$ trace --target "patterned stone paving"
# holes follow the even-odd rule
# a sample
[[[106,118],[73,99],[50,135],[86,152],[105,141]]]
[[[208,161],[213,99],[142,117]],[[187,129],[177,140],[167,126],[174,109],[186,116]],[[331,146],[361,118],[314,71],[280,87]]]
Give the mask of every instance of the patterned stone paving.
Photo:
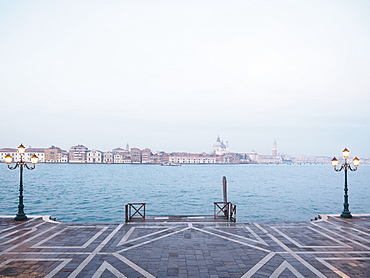
[[[124,224],[94,224],[88,223],[70,224],[51,221],[46,217],[35,217],[26,222],[15,222],[10,217],[0,216],[0,277],[162,277],[370,277],[370,215],[362,215],[346,221],[335,216],[325,216],[319,221],[292,223],[212,223],[189,222],[169,223],[148,222]]]

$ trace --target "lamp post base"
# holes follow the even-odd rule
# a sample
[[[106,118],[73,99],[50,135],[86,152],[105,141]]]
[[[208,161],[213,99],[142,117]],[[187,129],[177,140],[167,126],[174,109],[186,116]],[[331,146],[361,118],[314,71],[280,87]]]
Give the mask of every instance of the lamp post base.
[[[339,216],[342,218],[352,218],[352,216],[350,212],[349,211],[345,212],[343,211],[341,215]]]
[[[24,214],[17,214],[15,218],[13,219],[16,221],[24,221],[28,220],[27,216]]]

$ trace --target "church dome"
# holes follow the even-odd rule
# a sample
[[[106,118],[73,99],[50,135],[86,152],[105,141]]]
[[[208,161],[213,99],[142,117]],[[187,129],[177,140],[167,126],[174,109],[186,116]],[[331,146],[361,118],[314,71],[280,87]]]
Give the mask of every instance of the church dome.
[[[213,145],[213,147],[211,153],[211,154],[222,155],[227,153],[228,151],[228,143],[225,145],[222,140],[221,142],[219,135],[217,139],[217,140]]]

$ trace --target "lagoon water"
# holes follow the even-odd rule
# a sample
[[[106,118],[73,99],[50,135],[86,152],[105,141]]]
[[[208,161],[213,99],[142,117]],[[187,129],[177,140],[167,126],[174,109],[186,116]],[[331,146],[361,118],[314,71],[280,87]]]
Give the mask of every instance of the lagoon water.
[[[185,165],[178,167],[151,165],[96,164],[38,164],[35,170],[24,170],[24,194],[25,214],[30,215],[50,215],[64,222],[124,222],[124,204],[138,202],[147,202],[147,215],[213,215],[213,202],[223,200],[222,177],[226,175],[228,182],[228,200],[237,205],[237,222],[284,221],[307,221],[320,214],[340,214],[343,208],[344,172],[336,173],[329,164],[306,165]],[[354,213],[370,213],[370,165],[360,165],[358,171],[348,173],[350,211]],[[18,209],[19,169],[10,171],[5,164],[0,164],[0,215],[15,215]]]

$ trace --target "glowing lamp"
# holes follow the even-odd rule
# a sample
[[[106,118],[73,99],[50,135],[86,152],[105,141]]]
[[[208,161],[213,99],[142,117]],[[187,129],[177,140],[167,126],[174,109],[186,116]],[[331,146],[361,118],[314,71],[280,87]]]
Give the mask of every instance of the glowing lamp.
[[[346,148],[341,152],[343,153],[343,157],[346,158],[348,158],[350,151]]]
[[[31,158],[31,163],[35,165],[36,164],[38,163],[38,157],[34,154]]]
[[[353,163],[355,167],[358,167],[360,162],[360,159],[356,157],[353,159]]]
[[[23,155],[25,152],[25,148],[22,143],[18,148],[18,153]]]
[[[331,161],[332,162],[332,166],[335,167],[338,165],[338,160],[335,156]]]
[[[7,154],[4,159],[7,164],[11,164],[12,162],[12,156],[9,154]]]

